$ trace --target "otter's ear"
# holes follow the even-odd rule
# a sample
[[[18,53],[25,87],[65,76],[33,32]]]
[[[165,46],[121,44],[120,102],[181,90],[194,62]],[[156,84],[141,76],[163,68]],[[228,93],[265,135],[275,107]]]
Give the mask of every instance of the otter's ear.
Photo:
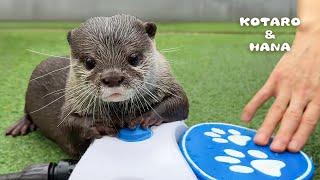
[[[70,30],[67,34],[67,40],[70,46],[71,44],[72,30]]]
[[[144,27],[146,31],[146,33],[147,33],[149,37],[153,39],[155,36],[157,28],[156,24],[152,22],[146,22],[144,23]]]

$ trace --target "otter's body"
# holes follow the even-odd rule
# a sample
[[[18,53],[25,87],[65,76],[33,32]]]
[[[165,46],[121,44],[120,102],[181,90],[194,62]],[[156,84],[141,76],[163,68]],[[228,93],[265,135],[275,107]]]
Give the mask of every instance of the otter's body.
[[[36,126],[47,137],[53,140],[70,155],[79,156],[86,150],[92,140],[103,135],[116,135],[118,129],[126,126],[133,128],[139,124],[145,128],[154,125],[159,125],[164,122],[169,122],[186,119],[188,114],[188,102],[185,92],[172,75],[169,64],[156,48],[154,40],[156,25],[152,23],[144,23],[133,16],[123,15],[118,15],[110,17],[101,17],[91,18],[78,28],[68,32],[68,41],[71,48],[71,57],[49,58],[38,65],[32,74],[26,94],[25,115],[21,120],[7,131],[7,135],[23,135]]]
[[[66,58],[49,58],[38,65],[33,72],[31,76],[26,94],[25,103],[25,113],[28,119],[34,123],[45,136],[53,140],[61,145],[66,142],[66,138],[61,130],[61,128],[57,128],[58,124],[61,120],[61,114],[62,110],[61,108],[65,101],[65,90],[69,69],[70,61]],[[55,73],[46,74],[56,70],[60,70]],[[34,79],[38,77],[42,78]]]

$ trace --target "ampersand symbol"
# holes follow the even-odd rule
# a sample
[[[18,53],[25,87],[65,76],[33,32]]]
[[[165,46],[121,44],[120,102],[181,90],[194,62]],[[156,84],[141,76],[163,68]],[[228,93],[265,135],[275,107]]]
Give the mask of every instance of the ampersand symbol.
[[[268,39],[275,39],[275,36],[271,30],[267,30],[265,33],[265,38]]]

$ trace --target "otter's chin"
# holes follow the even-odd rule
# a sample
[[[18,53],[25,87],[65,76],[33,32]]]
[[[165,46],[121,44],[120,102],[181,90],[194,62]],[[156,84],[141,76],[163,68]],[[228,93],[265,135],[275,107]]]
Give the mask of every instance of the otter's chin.
[[[113,94],[107,97],[101,99],[104,101],[107,102],[120,102],[126,100],[125,96],[119,93],[114,93],[116,94]]]
[[[127,100],[130,98],[130,92],[127,90],[122,89],[124,88],[103,88],[102,91],[101,96],[101,100],[105,102],[119,102]]]

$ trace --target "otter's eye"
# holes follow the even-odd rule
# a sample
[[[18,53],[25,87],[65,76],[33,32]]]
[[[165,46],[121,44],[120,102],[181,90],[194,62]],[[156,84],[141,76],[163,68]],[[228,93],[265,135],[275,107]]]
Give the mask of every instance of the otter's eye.
[[[135,66],[139,65],[140,59],[140,58],[139,54],[133,53],[135,54],[131,54],[128,59],[129,64],[133,66]]]
[[[94,59],[90,58],[86,58],[84,62],[84,65],[87,70],[91,70],[95,67],[96,63]]]

